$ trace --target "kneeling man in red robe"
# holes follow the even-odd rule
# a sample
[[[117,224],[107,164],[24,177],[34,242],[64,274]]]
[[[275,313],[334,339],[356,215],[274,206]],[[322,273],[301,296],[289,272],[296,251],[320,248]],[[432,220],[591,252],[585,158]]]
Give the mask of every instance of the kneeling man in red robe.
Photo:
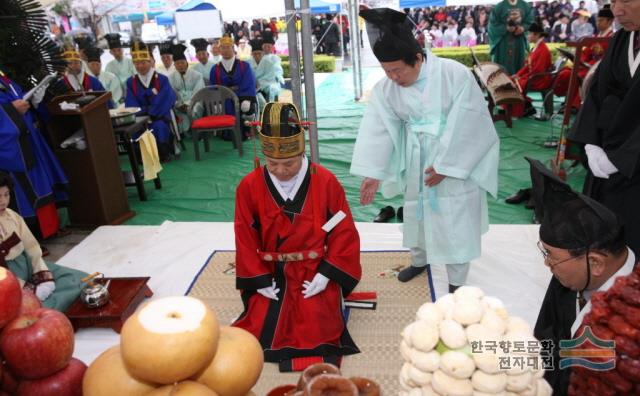
[[[262,129],[259,135],[267,165],[258,168],[244,178],[237,187],[235,219],[236,265],[236,288],[240,290],[245,310],[233,325],[251,332],[263,346],[266,361],[279,363],[280,371],[298,371],[313,363],[324,362],[339,364],[341,356],[359,353],[358,349],[348,332],[342,309],[343,298],[355,288],[361,277],[359,237],[342,186],[331,172],[316,164],[310,163],[304,153],[304,135],[296,107],[286,103],[269,103],[265,107],[262,117]]]

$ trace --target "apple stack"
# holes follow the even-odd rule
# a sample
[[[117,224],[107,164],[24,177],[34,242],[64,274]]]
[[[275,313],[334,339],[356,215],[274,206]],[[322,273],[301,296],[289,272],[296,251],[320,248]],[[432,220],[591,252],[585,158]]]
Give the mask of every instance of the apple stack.
[[[462,286],[455,293],[442,296],[434,303],[426,303],[419,308],[415,321],[403,328],[400,349],[404,362],[399,377],[401,390],[400,395],[418,396],[437,395],[479,396],[486,395],[517,395],[546,396],[551,395],[551,388],[543,378],[543,371],[538,351],[526,350],[509,350],[516,345],[528,346],[537,344],[530,327],[523,319],[509,316],[501,300],[487,296],[477,287]]]
[[[0,266],[0,338],[0,352],[2,356],[0,367],[0,395],[39,396],[80,396],[86,365],[72,356],[74,348],[74,329],[64,314],[52,309],[42,308],[40,302],[34,294],[21,288],[17,278],[8,270]]]
[[[190,296],[160,298],[147,303],[125,322],[121,332],[120,343],[101,354],[87,369],[82,386],[83,396],[136,396],[140,395],[159,396],[249,396],[261,373],[263,365],[263,352],[261,346],[254,336],[243,329],[220,326],[214,313],[201,301]]]
[[[588,325],[591,333],[603,341],[615,341],[615,368],[606,367],[611,358],[610,356],[592,357],[588,360],[603,365],[602,370],[593,370],[577,366],[573,366],[568,394],[572,396],[583,395],[587,396],[594,395],[602,396],[617,395],[640,395],[640,266],[636,266],[635,271],[626,277],[620,277],[616,279],[612,287],[606,292],[595,292],[591,298],[592,309],[585,317],[580,328],[576,333],[575,338],[582,336]],[[601,345],[593,345],[588,336],[585,344],[581,345],[581,349],[603,350]]]

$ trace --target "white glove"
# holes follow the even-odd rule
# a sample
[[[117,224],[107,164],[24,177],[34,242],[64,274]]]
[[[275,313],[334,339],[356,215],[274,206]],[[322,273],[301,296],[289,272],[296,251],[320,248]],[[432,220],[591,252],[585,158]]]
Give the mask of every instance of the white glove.
[[[240,108],[243,113],[247,113],[251,108],[251,104],[250,101],[246,100],[245,100],[241,102],[241,104]]]
[[[35,293],[39,300],[43,301],[47,299],[55,290],[55,282],[53,281],[46,281],[37,285]]]
[[[609,159],[606,153],[601,147],[589,144],[585,145],[585,151],[587,155],[589,167],[594,175],[596,177],[608,179],[610,175],[618,172],[618,170],[615,166]]]
[[[30,100],[34,108],[38,107],[38,106],[42,101],[46,93],[46,86],[43,86],[34,92],[34,93]]]
[[[267,298],[275,300],[279,300],[278,296],[277,298],[277,294],[281,290],[276,288],[275,280],[272,281],[272,286],[271,286],[264,288],[258,289],[257,292]]]
[[[325,290],[329,282],[329,278],[318,272],[314,277],[312,281],[303,281],[303,294],[305,299],[316,295]]]

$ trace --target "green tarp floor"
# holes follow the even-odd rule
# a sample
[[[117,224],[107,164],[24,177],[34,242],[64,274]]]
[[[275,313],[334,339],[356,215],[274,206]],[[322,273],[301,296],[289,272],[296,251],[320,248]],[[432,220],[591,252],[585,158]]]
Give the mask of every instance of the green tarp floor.
[[[138,213],[126,224],[147,225],[157,225],[166,220],[175,221],[207,221],[228,222],[233,221],[234,212],[235,188],[242,177],[253,169],[253,141],[244,142],[244,155],[241,159],[230,143],[215,137],[211,139],[211,152],[205,153],[201,144],[201,161],[195,162],[191,140],[185,139],[187,150],[183,152],[180,159],[164,164],[164,169],[161,173],[162,189],[155,190],[152,182],[145,182],[148,200],[140,202],[135,187],[127,187],[131,209]],[[360,178],[349,175],[350,160],[359,125],[366,103],[357,103],[353,100],[352,85],[352,74],[348,71],[327,75],[316,90],[319,136],[320,163],[332,171],[343,185],[356,221],[371,222],[382,206],[391,205],[397,208],[403,204],[399,196],[385,201],[379,194],[373,204],[363,208],[359,203]],[[501,140],[501,151],[498,198],[489,197],[490,222],[494,223],[531,224],[533,213],[522,205],[507,205],[503,200],[513,192],[530,185],[528,164],[522,157],[528,156],[548,163],[555,154],[555,149],[544,148],[542,144],[551,133],[552,121],[542,122],[531,119],[514,120],[513,129],[508,129],[502,121],[495,124]],[[568,179],[573,188],[580,189],[586,172],[580,165],[570,170]],[[364,69],[364,79],[380,75],[379,69]],[[554,132],[556,137],[559,133],[557,125]]]

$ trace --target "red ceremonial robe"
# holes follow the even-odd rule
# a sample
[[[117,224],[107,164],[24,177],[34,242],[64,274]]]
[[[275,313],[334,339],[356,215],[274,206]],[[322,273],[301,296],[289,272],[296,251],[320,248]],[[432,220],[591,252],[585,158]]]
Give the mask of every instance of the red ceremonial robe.
[[[549,75],[535,77],[528,88],[527,85],[532,76],[536,74],[548,72],[552,64],[551,58],[551,54],[544,40],[541,40],[529,55],[525,61],[525,65],[513,76],[520,87],[525,98],[528,102],[532,102],[530,98],[526,96],[528,89],[538,91],[550,88],[553,78]],[[524,112],[524,105],[514,105],[512,110],[515,117],[521,117]]]
[[[580,61],[581,61],[578,65],[578,82],[579,86],[583,82],[585,77],[590,69],[584,65],[592,66],[601,60],[608,46],[608,42],[606,42],[601,44],[597,43],[587,47],[583,47],[581,54]],[[559,71],[554,86],[554,95],[563,97],[568,95],[568,91],[570,79],[572,72],[572,67],[565,67]],[[574,96],[571,105],[571,107],[579,108],[582,101],[578,90]],[[612,28],[605,33],[596,35],[595,37],[601,37],[605,38],[612,37],[613,33]]]
[[[235,221],[236,263],[236,288],[240,290],[245,310],[233,325],[251,332],[262,344],[266,361],[282,363],[295,358],[314,356],[333,357],[360,353],[348,332],[342,311],[342,301],[356,286],[361,276],[359,235],[355,227],[343,188],[332,173],[320,166],[310,163],[304,180],[294,199],[285,202],[276,189],[265,167],[260,168],[247,175],[237,187]],[[306,300],[302,293],[304,280],[311,281],[318,271],[331,280],[324,291]],[[347,216],[328,233],[320,228],[340,210]],[[269,299],[257,293],[257,289],[271,286],[275,279],[279,301]]]

